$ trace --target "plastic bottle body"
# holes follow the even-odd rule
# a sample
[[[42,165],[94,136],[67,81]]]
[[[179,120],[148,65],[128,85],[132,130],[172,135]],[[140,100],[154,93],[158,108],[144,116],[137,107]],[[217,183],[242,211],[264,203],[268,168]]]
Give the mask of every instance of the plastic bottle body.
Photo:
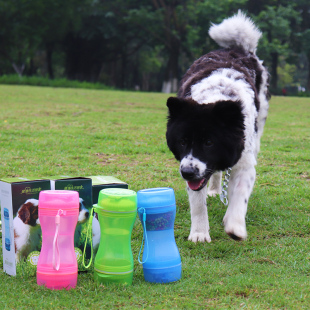
[[[144,227],[145,240],[142,260],[144,277],[147,282],[164,283],[174,282],[180,280],[182,271],[181,257],[175,241],[174,232],[174,223],[176,212],[176,208],[173,189],[167,188],[159,188],[157,189],[149,189],[140,191],[137,193],[138,197],[138,209],[140,221]],[[143,217],[143,213],[145,213],[145,223]]]
[[[111,282],[132,284],[133,275],[133,257],[131,249],[131,234],[136,216],[136,212],[126,213],[115,213],[100,211],[98,213],[98,218],[101,229],[101,235],[99,247],[94,263],[95,275],[96,280],[103,283]]]
[[[43,285],[50,289],[70,289],[75,287],[77,283],[78,268],[77,261],[74,249],[74,234],[78,218],[78,212],[79,200],[77,200],[77,208],[72,210],[66,210],[65,207],[60,205],[52,209],[48,209],[40,208],[40,198],[39,201],[39,216],[42,232],[42,246],[37,267],[37,285]]]
[[[161,231],[147,231],[148,239],[148,243],[144,249],[143,262],[146,258],[146,261],[143,265],[143,271],[145,280],[149,282],[160,283],[166,283],[178,281],[181,277],[182,268],[181,265],[181,261],[178,249],[175,242],[173,230],[165,230]]]

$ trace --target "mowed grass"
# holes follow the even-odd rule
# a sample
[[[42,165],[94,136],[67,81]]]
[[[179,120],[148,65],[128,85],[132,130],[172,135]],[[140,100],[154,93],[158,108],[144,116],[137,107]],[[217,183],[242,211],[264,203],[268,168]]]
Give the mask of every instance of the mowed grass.
[[[136,220],[132,236],[132,247],[135,263],[133,286],[111,285],[105,287],[94,282],[92,272],[79,273],[77,289],[67,291],[51,291],[37,286],[34,274],[25,272],[23,276],[11,277],[4,274],[0,262],[0,307],[4,309],[134,309],[139,308],[168,309],[308,309],[310,305],[310,163],[309,98],[273,97],[270,103],[270,111],[262,141],[258,160],[256,185],[250,199],[247,217],[248,240],[241,242],[232,241],[223,231],[222,221],[226,208],[217,197],[208,199],[211,244],[197,244],[187,241],[190,228],[190,216],[185,185],[178,173],[178,164],[166,146],[165,131],[167,110],[165,104],[166,94],[76,89],[46,88],[0,85],[0,136],[1,154],[0,177],[27,176],[46,177],[59,174],[76,176],[99,175],[113,175],[128,183],[131,190],[137,191],[144,188],[168,186],[175,190],[177,209],[175,236],[182,260],[183,273],[181,281],[169,284],[151,284],[144,281],[142,267],[138,264],[137,257],[142,238],[141,224]]]

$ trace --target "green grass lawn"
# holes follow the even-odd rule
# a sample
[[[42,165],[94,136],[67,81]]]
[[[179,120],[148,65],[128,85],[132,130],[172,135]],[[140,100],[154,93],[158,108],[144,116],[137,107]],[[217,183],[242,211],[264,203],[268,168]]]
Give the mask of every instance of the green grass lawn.
[[[168,186],[175,190],[177,205],[177,213],[175,225],[175,237],[181,255],[183,272],[181,281],[170,284],[151,284],[144,281],[142,269],[137,260],[142,234],[141,224],[136,220],[132,236],[132,246],[135,262],[133,286],[101,285],[94,283],[92,272],[79,273],[77,289],[67,291],[51,291],[38,286],[34,275],[11,277],[2,272],[2,259],[0,265],[0,308],[5,309],[131,309],[140,308],[169,309],[229,309],[310,309],[310,128],[309,123],[310,103],[308,98],[273,97],[270,103],[270,111],[262,141],[258,160],[256,184],[249,202],[247,218],[248,239],[243,242],[232,241],[223,231],[222,220],[226,209],[217,196],[208,200],[211,244],[197,244],[187,241],[190,228],[190,215],[185,185],[178,173],[178,164],[166,146],[165,133],[167,109],[165,104],[166,94],[99,90],[71,89],[0,85],[0,140],[1,154],[0,177],[29,176],[47,177],[62,174],[76,176],[99,175],[112,175],[128,183],[131,190],[137,191],[144,188]]]

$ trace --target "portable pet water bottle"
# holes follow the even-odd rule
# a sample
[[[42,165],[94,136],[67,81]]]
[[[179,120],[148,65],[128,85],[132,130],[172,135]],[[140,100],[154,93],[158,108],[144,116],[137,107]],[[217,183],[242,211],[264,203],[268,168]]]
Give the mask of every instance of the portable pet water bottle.
[[[78,192],[61,190],[46,190],[39,193],[39,218],[42,230],[42,247],[37,266],[37,285],[44,285],[50,289],[70,289],[75,287],[77,282],[77,274],[78,268],[76,256],[74,249],[74,235],[79,213],[79,196]]]
[[[4,208],[4,215],[5,237],[5,249],[8,251],[10,251],[11,247],[10,227],[9,216],[9,210],[6,208]]]
[[[131,249],[131,235],[137,212],[137,194],[131,190],[119,188],[109,188],[99,191],[98,203],[94,206],[89,223],[90,228],[92,223],[93,210],[97,213],[101,233],[99,246],[94,263],[94,277],[96,281],[103,284],[110,283],[117,283],[132,284],[133,276],[133,257]],[[83,265],[87,268],[91,265],[91,260],[87,266]],[[83,263],[84,265],[84,256]]]
[[[144,247],[142,261],[140,259],[143,243],[142,243],[138,260],[143,266],[144,279],[149,282],[160,283],[167,283],[177,281],[181,278],[182,267],[180,255],[174,237],[174,222],[176,214],[176,206],[174,192],[172,188],[154,188],[152,189],[146,189],[138,191],[137,195],[138,207],[138,212],[140,220],[143,226],[144,236]]]

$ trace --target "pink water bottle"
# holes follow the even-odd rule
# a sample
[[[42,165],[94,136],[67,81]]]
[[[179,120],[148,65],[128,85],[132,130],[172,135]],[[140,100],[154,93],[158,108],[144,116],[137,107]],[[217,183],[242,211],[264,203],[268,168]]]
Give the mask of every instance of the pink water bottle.
[[[74,249],[74,235],[79,213],[79,196],[78,192],[61,190],[46,190],[39,193],[39,219],[42,231],[42,247],[37,266],[37,284],[45,286],[50,289],[70,289],[75,287],[77,282],[77,276],[78,268],[76,256]]]

